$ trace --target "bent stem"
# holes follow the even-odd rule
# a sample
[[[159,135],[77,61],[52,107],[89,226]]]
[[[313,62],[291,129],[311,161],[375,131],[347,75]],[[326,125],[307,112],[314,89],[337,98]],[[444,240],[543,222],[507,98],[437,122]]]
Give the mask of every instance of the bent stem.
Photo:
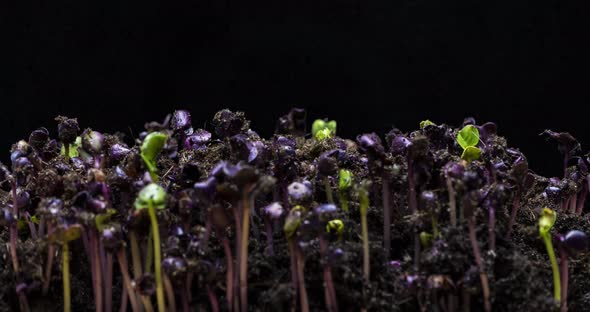
[[[69,273],[69,250],[68,243],[64,242],[62,246],[62,278],[63,282],[64,304],[64,312],[71,312],[71,295]]]
[[[561,301],[561,287],[560,274],[554,250],[549,233],[547,231],[547,234],[543,234],[542,237],[546,247],[549,256],[552,269],[553,276],[554,292],[554,298],[559,304]]]
[[[250,193],[249,188],[243,193],[242,204],[242,233],[240,247],[241,252],[240,259],[240,274],[239,278],[240,282],[240,297],[241,311],[247,311],[248,305],[247,288],[248,250],[249,229],[250,225],[250,212],[253,199],[249,194]]]
[[[233,279],[234,275],[233,270],[233,258],[228,238],[225,236],[223,236],[223,246],[226,259],[227,263],[226,282],[226,298],[228,306],[228,309],[232,310],[231,309],[233,305],[233,289],[234,291]]]
[[[126,290],[128,298],[131,303],[132,309],[135,312],[140,311],[139,305],[137,301],[137,297],[134,291],[129,274],[126,254],[124,249],[121,247],[117,253],[118,263],[119,261],[119,266],[123,279],[124,286]]]
[[[468,220],[469,233],[469,237],[476,262],[479,271],[480,279],[482,287],[484,303],[484,307],[486,312],[490,312],[492,310],[490,302],[490,292],[488,279],[485,269],[483,261],[478,244],[476,235],[475,226],[475,217],[471,216]]]
[[[160,238],[156,212],[152,201],[150,200],[148,204],[148,210],[150,218],[152,228],[154,248],[155,268],[156,291],[158,308],[159,312],[165,312],[166,310],[162,277],[161,268],[161,261]]]

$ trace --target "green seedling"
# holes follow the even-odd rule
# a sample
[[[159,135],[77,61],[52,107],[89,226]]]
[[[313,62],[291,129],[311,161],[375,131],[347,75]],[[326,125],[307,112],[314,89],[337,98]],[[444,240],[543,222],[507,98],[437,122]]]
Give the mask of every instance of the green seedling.
[[[140,153],[141,157],[144,161],[149,172],[153,182],[157,182],[158,178],[157,171],[157,158],[163,149],[165,144],[167,140],[167,136],[160,132],[152,132],[146,136],[142,144]]]
[[[334,136],[336,133],[336,129],[337,125],[335,120],[328,121],[320,119],[316,119],[312,125],[312,135],[315,139],[320,141]]]
[[[346,169],[341,169],[339,172],[339,185],[338,183],[339,190],[341,207],[343,211],[348,212],[348,202],[347,193],[351,186],[352,185],[353,175],[351,171]]]
[[[424,120],[419,123],[420,129],[423,129],[428,126],[436,126],[436,124],[431,121],[427,119],[428,120]]]
[[[560,274],[554,250],[551,238],[550,231],[555,223],[556,219],[556,212],[548,208],[544,208],[541,215],[539,219],[539,233],[542,238],[544,242],[549,256],[553,274],[554,294],[554,298],[559,304],[561,300],[561,282]]]
[[[166,191],[160,186],[152,182],[141,190],[135,202],[135,210],[142,210],[147,209],[150,218],[153,241],[153,247],[155,263],[155,268],[154,268],[156,284],[156,290],[158,309],[161,312],[167,311],[165,303],[161,267],[161,252],[160,247],[161,245],[157,218],[156,209],[160,210],[165,209],[166,199]]]
[[[471,161],[479,159],[481,156],[481,150],[477,146],[479,142],[480,138],[479,131],[474,125],[468,125],[461,129],[456,138],[457,143],[463,148],[461,158],[467,161]]]
[[[344,224],[342,220],[338,219],[334,219],[330,221],[329,221],[326,226],[326,232],[329,233],[333,233],[337,235],[338,239],[338,241],[341,241],[343,236]]]

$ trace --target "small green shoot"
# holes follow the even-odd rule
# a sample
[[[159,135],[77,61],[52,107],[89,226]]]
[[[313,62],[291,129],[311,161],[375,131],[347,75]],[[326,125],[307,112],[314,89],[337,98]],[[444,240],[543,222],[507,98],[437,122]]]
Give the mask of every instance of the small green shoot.
[[[550,231],[555,223],[556,219],[556,212],[548,208],[544,208],[541,215],[539,219],[539,232],[545,244],[550,260],[553,273],[554,295],[554,299],[559,303],[561,300],[561,283],[560,274],[551,238]]]
[[[436,126],[436,124],[431,121],[427,119],[428,120],[424,120],[419,123],[420,129],[423,129],[428,126]]]
[[[336,134],[337,123],[333,120],[327,121],[320,119],[316,119],[312,125],[312,135],[315,139],[320,141],[333,136]]]
[[[78,136],[73,144],[70,145],[68,151],[68,158],[79,157],[79,153],[78,149],[81,148],[82,144],[82,140],[80,136]],[[61,148],[61,155],[67,156],[66,155],[66,150],[65,146],[66,142]]]
[[[166,204],[166,191],[160,186],[152,182],[141,190],[135,202],[135,209],[138,210],[147,209],[150,218],[154,249],[153,247],[154,254],[156,289],[158,309],[161,312],[166,310],[161,269],[161,247],[158,222],[157,220],[156,209],[164,209]],[[143,156],[143,146],[142,148],[142,158]]]
[[[344,224],[342,220],[338,219],[334,219],[329,221],[326,227],[326,232],[329,233],[335,233],[338,237],[338,241],[341,241],[343,236]]]
[[[462,129],[460,130],[456,138],[457,143],[463,148],[463,152],[461,158],[467,161],[471,161],[479,159],[481,156],[481,150],[477,146],[479,142],[480,137],[478,129],[472,125],[467,125]]]
[[[160,132],[152,132],[146,136],[142,144],[141,149],[141,158],[144,160],[153,182],[157,182],[158,178],[157,173],[157,158],[163,149],[165,144],[167,140],[167,136]]]
[[[340,201],[343,211],[348,212],[348,205],[347,192],[350,188],[352,184],[353,176],[352,172],[349,170],[345,169],[341,169],[339,172],[339,183],[338,185],[339,189]]]

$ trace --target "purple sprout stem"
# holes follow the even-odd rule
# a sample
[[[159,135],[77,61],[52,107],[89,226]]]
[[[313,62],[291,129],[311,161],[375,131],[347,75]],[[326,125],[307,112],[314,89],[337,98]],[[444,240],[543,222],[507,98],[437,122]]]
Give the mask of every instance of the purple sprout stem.
[[[211,308],[212,312],[219,312],[219,304],[217,298],[210,285],[207,285],[207,293],[211,306]]]
[[[111,312],[112,310],[112,290],[113,268],[113,256],[111,252],[107,252],[106,257],[106,262],[105,285],[105,311],[107,312]]]
[[[521,202],[521,189],[519,186],[516,192],[515,197],[513,201],[511,213],[509,222],[508,227],[507,239],[510,240],[512,236],[513,228],[516,221],[516,219],[517,213],[520,208]]]
[[[307,293],[305,285],[304,272],[304,260],[302,251],[299,248],[295,247],[295,251],[297,260],[297,270],[298,278],[297,278],[300,297],[300,312],[309,312],[309,305]]]
[[[28,226],[30,231],[31,236],[35,241],[38,237],[37,230],[35,225],[32,221],[30,214],[27,212],[25,212]]]
[[[579,196],[579,198],[577,202],[576,212],[577,216],[582,214],[586,199],[588,192],[588,188],[589,188],[588,184],[590,181],[587,177],[582,186],[582,190]]]
[[[567,312],[568,308],[567,304],[568,286],[569,282],[568,261],[567,253],[561,245],[559,247],[560,258],[561,284],[561,295],[560,308],[560,312]]]
[[[97,312],[103,312],[103,277],[102,273],[100,255],[99,244],[96,231],[92,229],[89,234],[90,243],[91,247],[91,254],[93,261],[92,261],[94,268],[95,276],[93,285],[95,293],[95,308]]]
[[[454,188],[452,182],[451,178],[447,175],[446,180],[446,184],[448,193],[449,201],[449,207],[450,221],[452,226],[455,227],[457,224],[456,200],[456,196]]]
[[[189,312],[190,310],[188,296],[188,289],[184,289],[186,290],[181,291],[181,297],[182,311],[185,312]]]
[[[270,256],[274,256],[273,236],[273,232],[271,220],[268,219],[270,218],[264,218],[265,228],[267,241],[268,251],[268,255]]]
[[[248,288],[247,290],[248,283],[247,279],[248,265],[248,246],[249,238],[250,218],[251,208],[253,204],[253,196],[251,196],[251,187],[246,187],[243,193],[242,200],[242,230],[240,248],[240,268],[239,272],[240,290],[240,301],[241,311],[247,311],[248,307]]]
[[[297,252],[294,240],[292,238],[288,238],[288,244],[290,257],[291,271],[291,277],[295,294],[293,297],[292,310],[293,312],[296,308],[297,304],[297,298],[299,294],[299,285],[298,276]]]
[[[330,265],[327,258],[328,245],[325,237],[321,234],[319,242],[320,242],[320,252],[323,259],[325,260],[323,266],[323,274],[325,294],[325,299],[328,312],[334,312],[338,311],[336,296],[332,274]]]
[[[408,156],[407,158],[408,172],[407,171],[408,179],[408,205],[410,209],[412,215],[417,214],[417,206],[416,187],[413,172],[413,163],[412,159]],[[417,271],[419,267],[420,247],[420,241],[419,234],[417,229],[416,224],[413,224],[414,236],[414,267]]]
[[[390,257],[391,243],[391,214],[390,197],[391,193],[389,183],[389,179],[385,173],[382,176],[382,190],[383,212],[383,216],[384,246],[384,250],[387,261]]]
[[[488,278],[485,269],[482,256],[478,245],[475,227],[475,216],[468,217],[469,237],[476,262],[479,272],[480,280],[482,288],[484,300],[484,308],[486,312],[490,312],[492,309],[490,302],[490,292]]]
[[[137,300],[137,296],[135,295],[129,274],[128,269],[127,258],[125,250],[126,249],[120,248],[117,253],[117,256],[119,264],[120,271],[122,275],[124,285],[132,307],[132,311],[136,312],[140,311],[140,306]]]
[[[496,222],[495,213],[495,208],[491,205],[488,209],[489,221],[488,232],[489,248],[492,252],[495,251],[496,243],[495,226]]]
[[[128,297],[128,293],[127,289],[125,285],[122,286],[121,295],[121,302],[119,310],[119,312],[125,312],[127,311]],[[134,312],[136,311],[134,310],[133,310]]]
[[[570,204],[569,208],[569,212],[572,213],[576,213],[577,207],[577,193],[571,194],[569,203]]]
[[[44,280],[42,288],[42,295],[45,296],[47,295],[51,278],[51,274],[53,265],[53,260],[55,252],[55,248],[53,244],[49,244],[48,246],[46,266],[44,274]],[[51,226],[52,225],[48,224],[48,233],[51,233]]]
[[[241,261],[241,246],[240,248],[242,231],[241,229],[242,227],[241,221],[242,209],[242,203],[238,201],[236,209],[233,209],[235,225],[236,227],[236,233],[235,231],[236,238],[235,242],[236,256],[235,271],[233,284],[234,286],[234,311],[240,311],[239,300],[239,291],[240,283],[239,276]]]
[[[18,229],[17,222],[11,222],[10,227],[10,250],[13,268],[15,275],[15,277],[20,270],[19,263],[17,251]],[[12,185],[12,196],[13,200],[12,209],[12,213],[15,219],[18,220],[18,211],[17,200],[16,187],[17,189],[16,183],[16,179],[13,178]]]
[[[71,312],[71,295],[69,267],[69,249],[67,241],[62,244],[62,272],[63,290],[64,308],[64,312]]]
[[[323,179],[325,189],[326,197],[328,203],[334,203],[333,195],[329,178],[328,176],[324,176]]]
[[[166,311],[177,311],[176,306],[176,302],[173,287],[169,277],[167,273],[164,272],[162,273],[163,277],[164,287],[168,303],[168,310]]]
[[[228,238],[224,234],[220,233],[220,235],[224,235],[222,239],[224,251],[227,263],[226,278],[226,298],[228,306],[228,309],[232,310],[231,309],[233,305],[233,301],[234,293],[233,295],[234,288],[233,281],[234,277],[234,273],[233,268],[234,268],[232,252],[230,247],[230,243]]]
[[[132,228],[129,231],[129,238],[131,250],[132,263],[133,275],[135,280],[137,280],[141,277],[142,273],[142,267],[141,263],[140,250],[136,232]],[[130,292],[130,296],[136,296],[136,302],[144,303],[140,296],[134,292]]]

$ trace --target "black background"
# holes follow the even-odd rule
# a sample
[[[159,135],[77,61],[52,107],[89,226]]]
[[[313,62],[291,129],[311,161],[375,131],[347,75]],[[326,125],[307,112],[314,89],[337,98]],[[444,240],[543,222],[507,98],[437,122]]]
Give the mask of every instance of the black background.
[[[42,1],[28,7],[14,7],[2,12],[3,52],[10,52],[1,59],[0,101],[2,109],[0,125],[2,160],[7,161],[9,145],[39,126],[47,126],[55,136],[55,115],[62,114],[79,118],[82,127],[138,134],[146,120],[160,119],[176,108],[190,109],[195,126],[203,126],[220,108],[243,110],[252,121],[253,128],[265,136],[271,135],[277,118],[292,106],[307,107],[309,119],[329,117],[338,121],[340,135],[352,137],[361,132],[376,131],[382,134],[394,125],[406,131],[416,128],[422,119],[459,125],[465,116],[474,116],[479,121],[495,121],[512,146],[518,146],[526,153],[534,170],[547,175],[560,175],[561,159],[555,147],[536,135],[544,129],[568,130],[583,142],[590,142],[588,117],[583,108],[589,103],[588,38],[590,22],[587,1],[555,1],[521,0],[479,1],[475,0],[449,1],[418,0],[382,1],[341,0],[335,1],[192,1],[159,3],[123,1],[114,2]]]

